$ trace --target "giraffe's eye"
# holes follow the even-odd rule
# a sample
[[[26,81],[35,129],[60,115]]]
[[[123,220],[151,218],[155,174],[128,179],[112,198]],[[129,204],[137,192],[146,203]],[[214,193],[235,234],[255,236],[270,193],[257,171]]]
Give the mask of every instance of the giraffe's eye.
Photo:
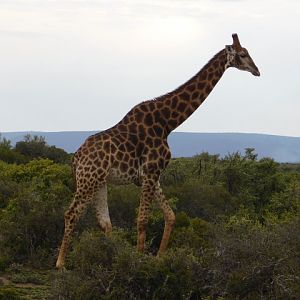
[[[241,58],[245,58],[247,55],[245,53],[241,53],[240,56]]]

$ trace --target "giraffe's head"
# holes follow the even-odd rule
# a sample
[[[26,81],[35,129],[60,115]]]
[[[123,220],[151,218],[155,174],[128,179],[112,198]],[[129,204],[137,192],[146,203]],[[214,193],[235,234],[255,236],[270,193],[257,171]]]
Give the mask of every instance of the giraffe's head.
[[[255,76],[260,76],[260,73],[257,67],[250,56],[246,48],[243,48],[240,44],[239,39],[237,34],[233,34],[232,36],[233,40],[233,44],[225,47],[227,55],[227,67],[234,67],[241,70],[247,71],[251,73]]]

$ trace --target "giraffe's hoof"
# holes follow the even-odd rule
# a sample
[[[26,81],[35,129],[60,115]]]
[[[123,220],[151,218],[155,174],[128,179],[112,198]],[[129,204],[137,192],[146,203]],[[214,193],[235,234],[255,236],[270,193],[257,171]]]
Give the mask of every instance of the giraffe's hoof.
[[[102,230],[103,230],[106,235],[108,235],[112,230],[112,225],[110,220],[103,220],[100,222],[100,226]]]
[[[67,270],[65,266],[58,266],[60,267],[56,266],[57,271],[62,272],[62,273],[67,271]]]
[[[59,270],[64,269],[64,263],[58,260],[57,260],[56,264],[56,268]]]
[[[163,250],[159,249],[156,256],[158,257],[162,257],[166,252],[166,250]]]

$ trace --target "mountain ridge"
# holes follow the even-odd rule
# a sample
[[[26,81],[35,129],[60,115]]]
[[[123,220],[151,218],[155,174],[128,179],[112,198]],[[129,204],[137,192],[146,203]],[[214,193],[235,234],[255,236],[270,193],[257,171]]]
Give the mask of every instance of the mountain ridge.
[[[254,133],[233,133],[235,132],[215,133],[183,132],[172,132],[168,138],[168,141],[173,157],[190,157],[203,152],[208,152],[211,154],[218,154],[222,157],[229,153],[238,152],[244,153],[245,148],[254,148],[259,158],[264,157],[270,157],[279,162],[285,162],[296,163],[300,162],[300,137],[296,137]],[[75,152],[87,137],[100,131],[64,131],[54,132],[32,131],[26,131],[22,132],[2,132],[1,137],[11,140],[13,145],[17,142],[23,139],[26,134],[43,136],[48,144],[61,148],[68,152]]]

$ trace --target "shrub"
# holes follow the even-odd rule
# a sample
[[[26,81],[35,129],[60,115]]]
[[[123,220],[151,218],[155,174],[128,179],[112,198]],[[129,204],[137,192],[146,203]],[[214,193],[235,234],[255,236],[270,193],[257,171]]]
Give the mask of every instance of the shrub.
[[[236,199],[232,197],[225,188],[219,185],[214,185],[216,186],[201,184],[196,180],[192,179],[180,185],[165,188],[166,193],[168,198],[173,197],[178,198],[177,207],[178,211],[182,211],[186,213],[190,217],[197,217],[203,219],[207,221],[216,221],[220,215],[229,214],[233,212],[237,207]]]
[[[294,220],[293,222],[284,226],[268,227],[261,228],[252,223],[243,223],[243,226],[231,224],[230,230],[218,227],[216,235],[214,252],[209,261],[209,266],[215,270],[215,275],[213,293],[217,295],[233,298],[258,299],[273,299],[277,298],[284,299],[296,299],[299,295],[299,291],[300,277],[299,251],[300,247],[299,228],[299,220]]]
[[[15,290],[9,287],[0,287],[0,300],[19,300],[23,299]]]
[[[122,237],[117,230],[110,237],[106,237],[102,233],[90,231],[83,233],[78,242],[74,244],[74,248],[72,254],[69,258],[68,266],[71,267],[71,271],[64,272],[59,275],[52,290],[52,299],[62,297],[66,299],[115,299],[119,298],[124,299],[189,299],[205,292],[203,288],[208,277],[208,273],[201,265],[200,261],[189,251],[185,249],[178,249],[169,251],[167,255],[156,257],[139,253],[129,244]]]
[[[6,165],[1,175],[6,174],[6,180],[10,180],[18,183],[16,191],[9,191],[4,209],[0,210],[0,230],[1,234],[0,245],[1,261],[6,265],[12,262],[21,262],[30,261],[36,264],[50,263],[60,240],[60,236],[64,225],[63,211],[71,196],[71,192],[68,179],[68,169],[63,166],[57,165],[48,160],[43,160],[39,161],[33,161],[25,165]]]

